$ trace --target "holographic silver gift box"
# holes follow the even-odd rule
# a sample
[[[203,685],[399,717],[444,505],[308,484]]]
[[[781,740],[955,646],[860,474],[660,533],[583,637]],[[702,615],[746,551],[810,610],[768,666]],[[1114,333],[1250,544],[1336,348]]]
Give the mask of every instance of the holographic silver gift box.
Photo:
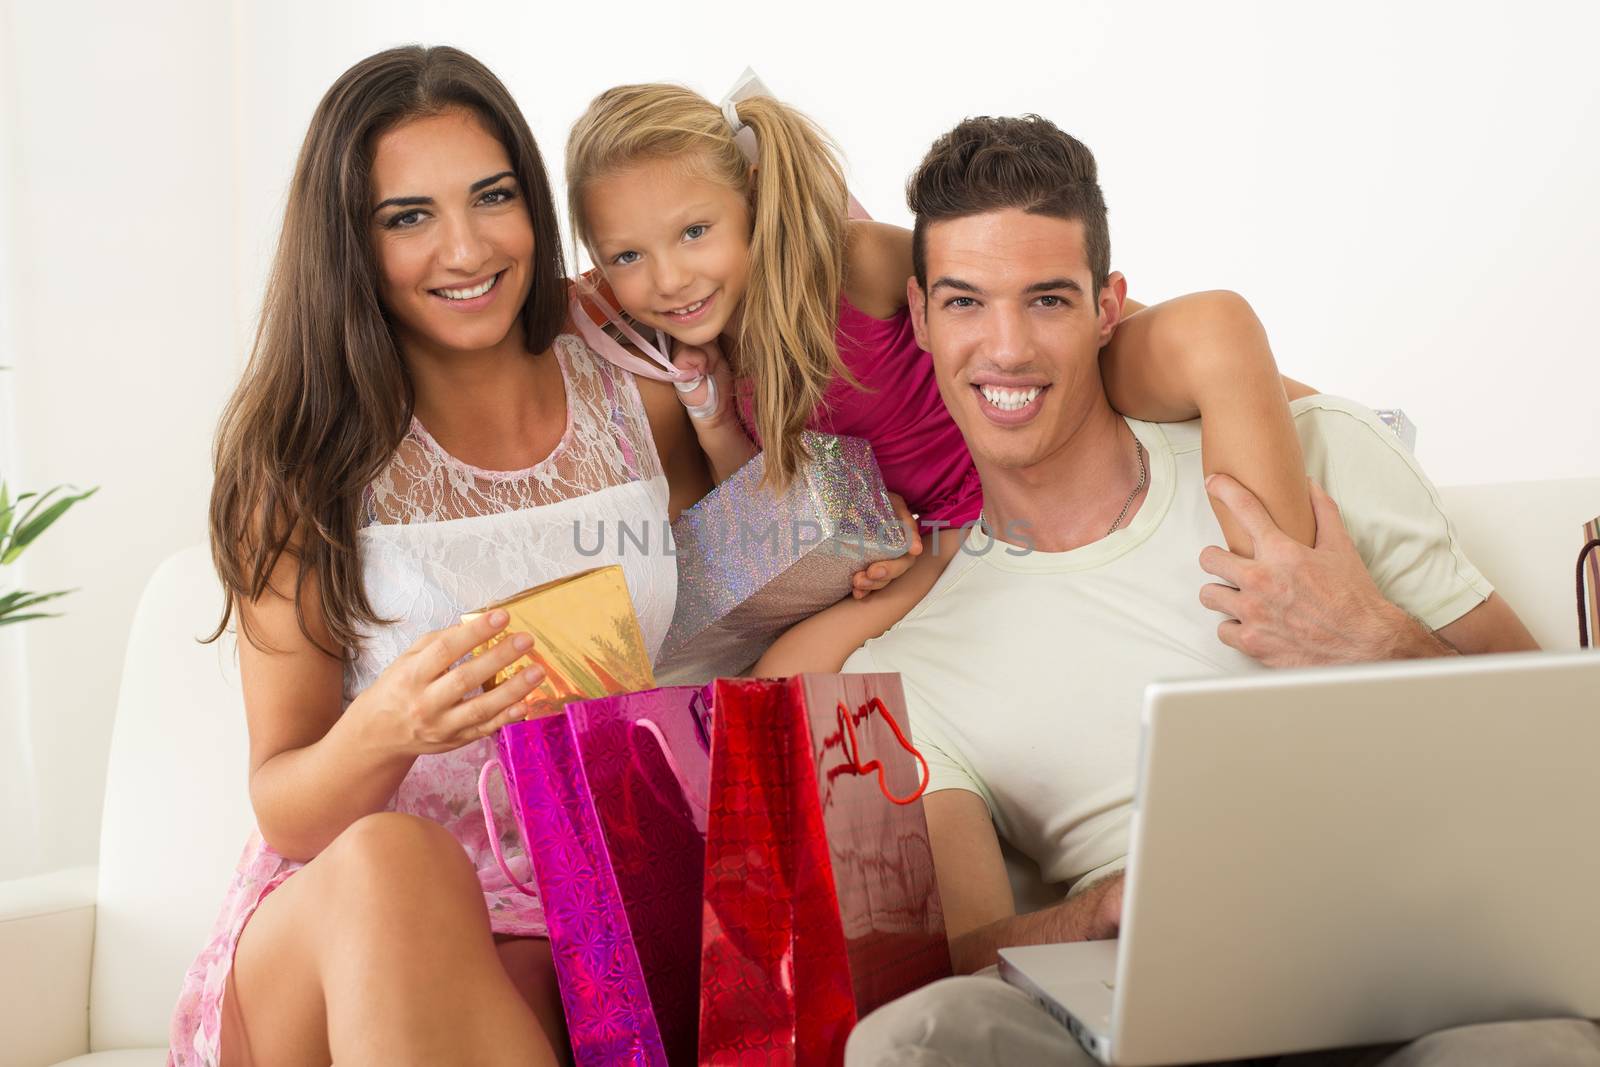
[[[720,675],[736,675],[748,669],[784,630],[849,595],[852,575],[873,562],[899,557],[908,550],[907,536],[894,512],[870,446],[863,439],[808,433],[804,437],[810,459],[781,495],[761,483],[765,454],[759,454],[679,517],[672,527],[678,559],[677,609],[656,661],[657,684],[703,684]]]
[[[1399,409],[1385,409],[1374,412],[1378,418],[1398,436],[1408,451],[1414,453],[1417,433],[1415,425],[1411,422],[1403,411]]]

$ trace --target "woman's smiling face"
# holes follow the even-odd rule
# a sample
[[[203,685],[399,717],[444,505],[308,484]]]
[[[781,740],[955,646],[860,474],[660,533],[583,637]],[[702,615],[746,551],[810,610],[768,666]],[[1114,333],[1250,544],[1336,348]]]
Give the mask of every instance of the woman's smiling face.
[[[371,233],[380,277],[380,297],[403,344],[447,351],[481,351],[503,343],[517,325],[532,283],[533,227],[507,151],[472,111],[457,108],[407,121],[379,136],[373,149]]]
[[[749,276],[751,214],[744,193],[704,177],[704,171],[680,159],[639,163],[591,182],[584,194],[583,205],[592,254],[625,313],[689,345],[707,344],[726,331],[742,300]]]

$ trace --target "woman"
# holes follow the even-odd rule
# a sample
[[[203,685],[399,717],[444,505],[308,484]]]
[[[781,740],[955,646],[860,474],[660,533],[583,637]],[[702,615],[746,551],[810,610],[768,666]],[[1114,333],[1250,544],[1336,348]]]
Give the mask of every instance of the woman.
[[[520,634],[478,659],[464,656],[506,626],[504,612],[460,624],[459,615],[534,584],[606,562],[622,563],[650,653],[657,651],[676,601],[674,561],[666,554],[582,555],[598,525],[662,523],[710,487],[704,461],[672,388],[619,373],[562,330],[567,300],[555,213],[542,161],[526,124],[503,86],[479,63],[454,49],[408,47],[373,55],[342,75],[317,107],[297,164],[254,355],[220,426],[211,519],[213,551],[228,599],[219,634],[236,609],[250,745],[250,789],[257,822],[211,940],[188,975],[172,1028],[174,1064],[437,1062],[548,1064],[568,1055],[541,909],[499,874],[484,829],[475,784],[494,730],[520,716],[538,669],[483,694],[481,682],[532,645]]]

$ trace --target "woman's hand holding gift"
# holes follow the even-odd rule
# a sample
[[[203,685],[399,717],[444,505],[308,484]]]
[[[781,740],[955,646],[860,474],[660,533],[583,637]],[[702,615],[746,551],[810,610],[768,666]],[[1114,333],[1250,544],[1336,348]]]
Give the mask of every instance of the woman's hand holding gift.
[[[527,710],[524,699],[545,679],[545,670],[535,664],[494,688],[479,692],[494,676],[533,649],[534,639],[526,633],[509,634],[480,655],[464,658],[505,631],[510,617],[502,610],[496,610],[421,637],[354,700],[344,714],[355,717],[367,742],[378,749],[409,756],[447,752],[488,736],[506,724],[523,718]]]

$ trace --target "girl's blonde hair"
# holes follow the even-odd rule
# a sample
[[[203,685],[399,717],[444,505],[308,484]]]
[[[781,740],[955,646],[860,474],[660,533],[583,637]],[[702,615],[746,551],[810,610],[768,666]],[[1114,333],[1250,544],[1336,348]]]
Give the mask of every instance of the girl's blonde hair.
[[[806,454],[800,437],[836,376],[854,382],[840,361],[835,336],[844,257],[848,194],[839,155],[820,129],[798,111],[769,97],[754,97],[737,103],[737,118],[754,133],[757,149],[754,174],[722,109],[687,88],[657,83],[614,87],[595,98],[571,131],[567,147],[568,200],[573,232],[587,247],[592,241],[583,213],[584,192],[596,180],[636,163],[685,157],[709,176],[746,195],[752,202],[751,266],[737,338],[735,370],[754,384],[754,421],[766,454],[766,476],[782,487],[796,474]]]

